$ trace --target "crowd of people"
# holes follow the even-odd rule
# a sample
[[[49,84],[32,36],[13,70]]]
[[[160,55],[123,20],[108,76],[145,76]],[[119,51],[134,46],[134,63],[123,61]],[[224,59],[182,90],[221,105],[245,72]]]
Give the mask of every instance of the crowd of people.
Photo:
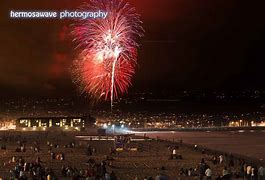
[[[89,144],[81,147],[85,149],[83,152],[87,157],[87,161],[82,162],[84,163],[83,168],[72,166],[68,161],[64,161],[69,157],[65,157],[64,148],[76,148],[82,146],[73,141],[67,144],[61,146],[61,145],[47,141],[47,147],[45,148],[35,141],[29,143],[24,139],[17,139],[16,143],[15,152],[21,155],[11,157],[9,161],[4,163],[12,167],[9,172],[10,174],[10,179],[17,179],[21,180],[32,179],[40,179],[53,180],[65,178],[70,178],[74,180],[82,179],[95,180],[117,180],[118,178],[115,172],[115,168],[114,164],[115,160],[114,156],[118,155],[120,153],[115,152],[115,148],[111,147],[109,154],[106,154],[104,159],[98,160],[94,157],[97,155],[97,149]],[[178,177],[194,177],[203,180],[210,180],[214,179],[219,180],[226,180],[243,178],[247,180],[265,180],[265,168],[262,166],[257,166],[241,159],[235,157],[231,154],[219,154],[209,153],[195,145],[192,150],[202,154],[202,158],[195,167],[185,167],[185,164],[177,171],[179,172]],[[47,149],[50,156],[50,162],[57,162],[61,161],[66,162],[62,165],[60,174],[56,173],[52,168],[47,166],[47,163],[44,163],[39,155],[39,153]],[[168,161],[178,161],[181,165],[181,161],[186,158],[181,153],[182,143],[177,145],[175,142],[173,145],[168,147],[170,154]],[[165,165],[157,169],[157,174],[152,177],[144,177],[144,180],[168,180],[169,178]],[[28,151],[34,153],[35,160],[31,161],[27,160],[22,154]],[[116,147],[125,147],[123,141],[117,141]],[[4,142],[1,146],[2,151],[8,149]],[[136,176],[129,179],[138,180]]]
[[[27,179],[42,179],[53,180],[60,179],[60,177],[66,177],[78,180],[79,178],[88,179],[93,179],[98,180],[102,179],[107,180],[117,180],[117,177],[114,171],[108,172],[106,167],[107,165],[112,166],[108,159],[99,163],[98,163],[93,159],[90,158],[87,162],[85,167],[81,169],[77,169],[76,167],[68,166],[63,165],[61,169],[61,176],[57,177],[52,169],[42,165],[40,157],[37,157],[35,161],[31,162],[28,162],[20,156],[21,157],[17,157],[13,156],[7,164],[15,165],[10,170],[10,179],[26,180]],[[51,161],[56,160],[63,161],[65,160],[65,156],[63,152],[57,153],[52,152],[53,148],[59,148],[59,144],[54,144],[47,142],[48,149],[48,153],[50,153]],[[18,146],[15,150],[15,152],[22,152],[20,153],[26,152],[26,143],[18,141]],[[86,155],[90,156],[97,151],[88,144],[86,148]],[[34,146],[30,148],[34,151],[40,152],[40,148],[38,144],[34,142]],[[66,148],[74,148],[76,143],[71,142],[70,144],[63,146]]]
[[[21,157],[12,157],[12,158],[11,162],[15,164],[13,169],[10,169],[10,179],[14,179],[25,180],[29,178],[30,177],[33,179],[45,179],[49,180],[56,179],[56,177],[52,169],[50,169],[41,165],[41,161],[39,156],[36,160],[37,161],[32,162],[28,162],[26,161]]]
[[[202,158],[200,163],[198,163],[197,167],[191,168],[181,168],[180,171],[180,176],[199,176],[199,179],[202,180],[206,178],[206,180],[212,180],[215,173],[216,180],[223,180],[238,179],[243,178],[247,180],[265,180],[265,169],[262,165],[258,167],[250,163],[248,163],[244,160],[239,158],[235,158],[232,154],[220,154],[219,156],[215,155],[213,155],[211,159],[210,158],[209,163],[211,163],[213,167],[218,168],[222,167],[221,175],[216,172],[213,172],[212,168],[206,163],[204,158]],[[193,149],[196,151],[201,151],[202,154],[206,154],[204,149],[198,149],[198,145],[195,145]],[[175,148],[174,148],[172,152],[172,156],[176,155]],[[237,164],[237,168],[235,167]]]

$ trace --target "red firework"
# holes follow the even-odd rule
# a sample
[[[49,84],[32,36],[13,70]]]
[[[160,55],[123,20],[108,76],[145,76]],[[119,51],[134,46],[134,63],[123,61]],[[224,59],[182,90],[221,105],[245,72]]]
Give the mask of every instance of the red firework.
[[[128,87],[130,86],[132,77],[135,72],[135,68],[137,63],[137,50],[138,46],[137,39],[142,36],[143,30],[141,26],[141,21],[139,20],[139,16],[131,6],[122,0],[97,0],[95,1],[91,1],[82,7],[81,10],[90,11],[96,11],[100,10],[109,13],[105,19],[95,19],[91,18],[79,20],[75,25],[73,30],[74,40],[77,44],[77,47],[81,49],[80,53],[74,64],[74,80],[79,86],[82,92],[88,93],[97,99],[103,98],[106,100],[111,100],[111,107],[114,99],[119,96],[117,95],[127,92]]]

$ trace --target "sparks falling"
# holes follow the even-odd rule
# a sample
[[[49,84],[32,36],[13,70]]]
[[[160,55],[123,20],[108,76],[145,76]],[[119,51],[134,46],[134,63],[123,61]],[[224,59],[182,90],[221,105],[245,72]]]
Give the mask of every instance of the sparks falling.
[[[74,82],[77,83],[80,88],[82,93],[87,93],[96,99],[111,100],[111,108],[112,108],[114,100],[121,94],[125,93],[131,84],[131,79],[135,72],[135,68],[137,63],[137,51],[138,45],[137,41],[143,34],[143,30],[141,26],[140,16],[136,12],[134,8],[122,0],[92,0],[80,8],[81,10],[92,11],[96,11],[100,10],[109,13],[105,19],[95,19],[91,18],[87,19],[81,19],[76,22],[73,30],[74,40],[77,44],[77,48],[82,49],[74,63]]]

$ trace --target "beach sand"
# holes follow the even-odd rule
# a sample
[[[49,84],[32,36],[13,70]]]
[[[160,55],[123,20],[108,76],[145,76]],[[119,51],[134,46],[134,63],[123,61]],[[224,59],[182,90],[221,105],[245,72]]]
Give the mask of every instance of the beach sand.
[[[0,150],[0,177],[7,179],[9,178],[9,170],[14,168],[15,164],[9,162],[12,156],[23,157],[28,162],[35,161],[37,157],[41,157],[41,164],[46,167],[52,168],[56,175],[60,179],[72,179],[68,178],[62,177],[61,172],[62,165],[75,167],[78,169],[87,169],[87,164],[86,163],[89,158],[94,158],[98,164],[107,157],[105,155],[109,155],[110,149],[114,145],[113,141],[86,141],[76,138],[76,135],[87,135],[86,133],[70,132],[24,132],[6,131],[4,132],[0,132],[0,137],[12,137],[4,143],[1,139],[1,143],[6,145],[7,149],[5,150]],[[214,176],[221,173],[224,165],[213,165],[211,161],[212,155],[202,154],[201,151],[195,151],[188,147],[182,146],[177,149],[177,153],[183,157],[183,160],[169,159],[170,155],[172,152],[168,147],[172,147],[177,145],[171,142],[152,140],[147,140],[145,141],[136,141],[130,143],[130,147],[138,148],[138,151],[134,152],[130,151],[122,151],[113,156],[113,167],[107,167],[108,172],[114,171],[119,179],[132,179],[138,176],[138,179],[142,179],[146,176],[150,176],[155,177],[163,165],[165,168],[165,173],[172,179],[198,179],[198,177],[181,177],[179,174],[181,168],[196,168],[203,157],[213,171]],[[47,141],[59,145],[59,148],[53,148],[51,151],[56,153],[63,152],[65,155],[65,161],[55,160],[51,160],[48,150]],[[17,146],[18,148],[17,141],[24,139],[26,142],[26,152],[14,152]],[[97,150],[96,153],[89,157],[86,155],[85,150],[88,143]],[[34,153],[29,149],[36,141],[40,147],[40,153]],[[65,148],[64,146],[72,142],[74,141],[77,147],[73,148]],[[237,166],[231,170],[238,170],[238,166]]]

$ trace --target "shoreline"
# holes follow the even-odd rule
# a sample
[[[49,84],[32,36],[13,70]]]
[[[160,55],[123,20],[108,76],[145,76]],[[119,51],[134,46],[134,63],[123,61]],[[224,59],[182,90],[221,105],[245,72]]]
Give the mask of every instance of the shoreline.
[[[233,131],[246,130],[250,130],[265,131],[265,126],[258,126],[248,127],[250,126],[242,127],[233,127],[224,126],[220,127],[208,127],[190,128],[131,128],[132,131],[140,132],[143,131],[158,131],[162,132],[167,131],[186,131],[202,131],[200,132],[209,131]]]

